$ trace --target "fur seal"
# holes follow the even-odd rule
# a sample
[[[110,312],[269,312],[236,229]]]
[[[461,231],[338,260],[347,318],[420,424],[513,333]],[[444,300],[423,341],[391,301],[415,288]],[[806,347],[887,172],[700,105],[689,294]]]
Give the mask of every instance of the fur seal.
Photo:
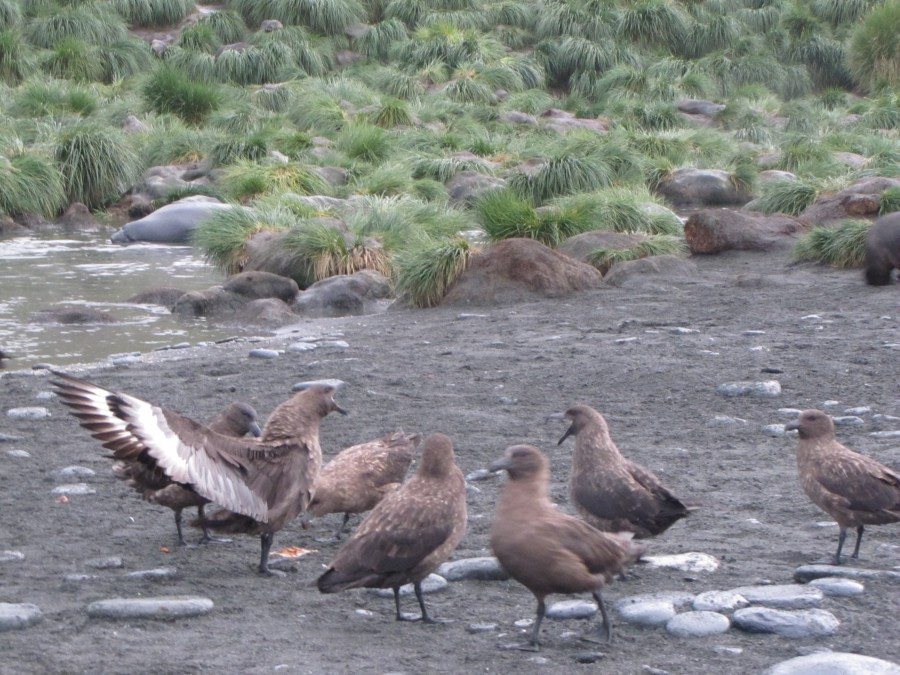
[[[358,444],[345,449],[324,465],[315,483],[314,495],[304,516],[304,525],[312,518],[320,517],[327,514],[343,512],[343,519],[334,536],[339,540],[351,514],[370,511],[388,493],[400,487],[414,458],[420,438],[418,434],[409,435],[401,431],[397,431],[377,440]]]
[[[575,508],[588,523],[603,531],[630,531],[637,539],[659,535],[680,519],[686,517],[693,508],[685,505],[650,471],[622,456],[611,438],[606,421],[601,414],[589,406],[581,404],[549,418],[571,420],[571,425],[559,441],[558,445],[571,435],[576,436],[569,484],[570,498]]]
[[[871,227],[866,237],[866,249],[864,262],[866,282],[870,285],[888,285],[892,283],[891,273],[893,269],[900,269],[900,212],[893,212],[878,218]]]
[[[444,434],[434,432],[425,439],[420,462],[415,472],[408,481],[377,504],[336,554],[325,573],[318,578],[317,587],[321,593],[331,593],[353,588],[392,588],[394,595],[397,621],[441,622],[428,615],[422,595],[421,582],[445,560],[456,547],[464,535],[467,521],[465,478],[455,462],[452,440]],[[399,587],[412,582],[421,611],[421,616],[405,615],[400,610]]]
[[[835,437],[833,419],[821,410],[810,409],[802,412],[797,420],[785,425],[785,430],[798,430],[797,459],[798,473],[802,489],[814,504],[831,516],[838,523],[840,530],[837,550],[832,561],[837,565],[841,563],[841,554],[848,528],[856,527],[857,537],[852,558],[857,559],[865,525],[876,525],[900,522],[900,473],[844,446]]]
[[[550,500],[548,487],[550,475],[547,458],[537,448],[527,445],[517,445],[507,448],[504,455],[489,466],[492,472],[506,470],[509,478],[501,493],[490,535],[491,548],[502,566],[513,578],[530,590],[538,601],[536,617],[529,642],[530,648],[537,648],[541,623],[545,613],[545,599],[548,594],[591,592],[603,618],[603,632],[608,642],[612,636],[610,620],[600,593],[601,588],[646,552],[646,546],[633,541],[631,532],[604,533],[581,520],[559,511]]]
[[[205,505],[210,501],[198,494],[188,486],[174,482],[158,467],[151,467],[136,459],[115,461],[112,471],[115,476],[137,491],[148,502],[164,506],[174,511],[178,545],[185,545],[182,529],[182,510],[188,507],[197,507],[199,517],[203,518]],[[261,430],[257,422],[257,411],[247,403],[235,402],[225,407],[208,425],[209,430],[222,435],[240,438],[249,433],[256,437],[261,436]],[[205,543],[211,540],[208,531],[204,528],[201,543]]]
[[[56,377],[53,384],[62,402],[73,409],[72,414],[120,460],[140,461],[153,469],[158,469],[174,482],[188,486],[203,497],[220,505],[222,509],[190,524],[230,533],[260,534],[261,544],[259,572],[271,575],[281,574],[268,567],[268,555],[275,534],[306,509],[321,463],[319,428],[321,420],[331,412],[347,413],[334,400],[336,385],[328,383],[313,383],[276,407],[263,429],[261,439],[238,439],[218,434],[185,416],[123,392],[117,392],[52,370]]]

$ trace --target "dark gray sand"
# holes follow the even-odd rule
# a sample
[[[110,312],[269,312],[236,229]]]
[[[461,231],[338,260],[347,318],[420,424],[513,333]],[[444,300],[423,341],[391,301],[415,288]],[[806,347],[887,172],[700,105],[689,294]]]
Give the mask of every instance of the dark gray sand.
[[[508,307],[389,312],[381,315],[310,323],[288,338],[157,353],[134,365],[66,368],[111,389],[119,388],[204,420],[235,398],[247,401],[265,418],[299,380],[339,378],[348,383],[338,399],[352,414],[326,418],[320,439],[327,458],[344,447],[396,430],[447,433],[453,438],[464,474],[483,468],[510,444],[533,443],[551,455],[553,496],[565,510],[571,443],[555,446],[566,425],[544,418],[580,401],[601,410],[622,453],[653,470],[678,495],[704,506],[651,543],[651,554],[703,551],[719,560],[717,571],[693,573],[637,566],[634,577],[613,583],[603,592],[609,603],[626,596],[664,591],[700,592],[763,583],[791,583],[796,567],[832,555],[838,531],[803,495],[797,483],[793,438],[773,435],[766,428],[792,419],[778,408],[823,407],[835,416],[861,406],[863,425],[838,427],[839,440],[900,469],[900,439],[870,436],[871,432],[899,430],[900,424],[877,415],[900,416],[900,289],[866,287],[860,273],[790,265],[784,255],[732,254],[696,259],[701,273],[692,281],[651,280],[643,285]],[[21,437],[0,442],[0,548],[25,555],[0,564],[0,602],[37,604],[44,619],[28,628],[0,633],[0,673],[110,672],[310,673],[333,672],[563,672],[602,668],[605,672],[754,673],[796,655],[831,648],[900,662],[900,580],[870,579],[860,597],[826,598],[821,606],[841,622],[833,636],[799,640],[737,631],[690,640],[627,623],[611,610],[616,638],[609,646],[579,641],[596,620],[544,621],[540,654],[498,650],[497,644],[523,639],[528,628],[513,623],[534,617],[534,597],[513,581],[462,581],[426,598],[434,616],[456,619],[448,625],[401,624],[393,621],[393,602],[361,590],[324,597],[313,583],[337,547],[330,539],[340,514],[317,521],[309,532],[295,522],[276,536],[274,550],[294,545],[317,550],[289,564],[286,578],[262,578],[254,570],[260,548],[256,537],[236,537],[232,543],[178,549],[171,511],[148,504],[112,476],[104,451],[56,401],[37,397],[50,389],[47,372],[5,372],[0,381],[0,438]],[[105,598],[199,595],[215,602],[210,614],[171,621],[89,619],[86,605]],[[468,533],[451,559],[489,555],[488,534],[501,477],[471,484]],[[857,567],[897,571],[900,564],[900,524],[867,529]],[[304,336],[344,340],[349,347],[289,352],[270,360],[247,357],[251,347],[284,349]],[[783,390],[778,397],[725,397],[715,390],[725,382],[778,380]],[[7,409],[43,405],[52,415],[44,419],[11,419]],[[127,579],[127,572],[174,566],[174,579]],[[58,500],[53,488],[80,481],[97,492]],[[75,465],[95,470],[93,477],[61,477],[57,471]],[[121,557],[122,569],[93,569],[90,559]],[[578,664],[585,651],[605,654],[593,665]],[[469,632],[470,624],[496,624],[486,632]],[[66,581],[67,575],[91,575],[96,578]],[[190,528],[185,537],[195,542],[201,534]],[[404,610],[416,609],[409,595]]]

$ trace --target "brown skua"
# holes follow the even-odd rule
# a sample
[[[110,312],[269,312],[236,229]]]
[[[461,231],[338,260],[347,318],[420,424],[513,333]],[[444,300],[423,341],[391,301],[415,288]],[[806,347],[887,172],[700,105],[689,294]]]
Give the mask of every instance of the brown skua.
[[[315,484],[314,496],[304,516],[304,525],[311,518],[316,518],[333,513],[343,513],[343,519],[335,534],[335,539],[339,539],[351,515],[369,511],[390,492],[400,487],[415,457],[419,434],[407,434],[402,431],[396,431],[380,439],[359,444],[344,449],[322,467]]]
[[[353,588],[389,588],[393,590],[397,620],[420,620],[431,624],[439,621],[428,615],[422,595],[421,582],[447,559],[464,535],[467,519],[465,478],[455,462],[452,442],[445,434],[433,433],[425,439],[419,465],[409,480],[378,503],[339,550],[326,571],[317,581],[319,592],[330,593]],[[422,616],[412,616],[401,613],[399,587],[412,582]]]
[[[210,501],[186,485],[173,482],[158,466],[151,466],[136,459],[117,460],[112,467],[113,474],[140,494],[146,501],[166,507],[174,511],[178,545],[185,545],[182,528],[182,513],[185,508],[197,506],[199,518],[204,518],[204,507]],[[234,402],[223,409],[208,425],[209,430],[216,433],[237,438],[243,437],[248,433],[258,438],[262,433],[258,424],[256,410],[248,404],[240,402]],[[205,543],[212,540],[207,530],[203,527],[203,536],[200,542]]]
[[[192,525],[229,533],[259,534],[261,542],[259,572],[271,575],[281,574],[267,566],[274,534],[303,512],[310,501],[312,488],[322,462],[319,434],[320,421],[331,412],[347,413],[333,400],[337,387],[334,383],[313,382],[274,409],[259,439],[239,439],[212,432],[206,427],[180,414],[125,393],[115,391],[54,371],[56,393],[85,428],[120,460],[141,462],[164,473],[172,481],[186,486],[223,508],[202,519],[192,521]]]
[[[569,483],[570,498],[577,511],[588,523],[603,531],[630,531],[637,538],[644,538],[660,534],[696,507],[686,505],[679,499],[650,471],[622,455],[611,438],[606,421],[601,414],[589,406],[581,404],[570,408],[563,413],[554,414],[549,418],[570,420],[571,425],[559,441],[558,445],[570,436],[576,436]]]
[[[602,532],[582,520],[559,511],[551,501],[548,488],[550,477],[548,461],[542,452],[533,446],[516,445],[508,448],[503,456],[490,465],[490,471],[507,471],[509,478],[502,490],[490,534],[491,548],[502,566],[513,578],[530,590],[538,601],[536,616],[528,647],[537,649],[541,624],[546,611],[545,600],[547,595],[591,592],[603,619],[602,630],[608,642],[613,637],[610,621],[600,591],[612,578],[638,559],[646,550],[646,546],[633,541],[631,532]]]
[[[849,528],[856,528],[857,538],[852,558],[857,559],[865,525],[878,525],[900,522],[900,473],[844,446],[836,439],[832,417],[819,410],[812,409],[803,411],[797,420],[785,425],[785,430],[798,430],[797,463],[801,487],[810,500],[834,519],[840,528],[837,550],[833,558],[834,564],[841,564],[841,553]]]

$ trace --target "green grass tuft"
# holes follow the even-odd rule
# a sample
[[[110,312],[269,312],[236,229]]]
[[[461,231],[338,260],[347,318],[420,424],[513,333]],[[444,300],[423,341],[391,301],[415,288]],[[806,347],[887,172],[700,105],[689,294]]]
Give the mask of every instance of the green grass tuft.
[[[541,204],[546,200],[558,196],[593,190],[610,185],[613,181],[614,171],[609,165],[595,157],[567,154],[551,158],[543,164],[534,172],[516,171],[511,174],[508,180],[508,185],[514,192],[536,204]]]
[[[409,307],[422,308],[432,307],[439,304],[449,289],[464,272],[474,251],[468,241],[460,237],[455,237],[450,239],[427,240],[398,254],[395,260],[396,272],[396,287],[399,296],[405,299]]]
[[[684,255],[687,250],[684,240],[679,237],[668,235],[648,235],[647,239],[629,248],[621,249],[612,249],[600,248],[593,251],[589,254],[587,261],[605,275],[615,264],[647,257],[662,255]]]
[[[126,27],[121,18],[105,5],[97,2],[84,2],[60,6],[50,13],[40,15],[29,22],[26,28],[26,37],[33,44],[38,47],[51,49],[62,40],[69,38],[80,39],[93,46],[108,44],[127,37]]]
[[[386,276],[391,276],[390,258],[378,240],[360,235],[349,234],[329,225],[307,224],[291,229],[284,241],[284,249],[295,257],[305,270],[304,276],[313,282],[337,275],[348,275],[366,269],[374,270]]]
[[[866,237],[873,222],[866,220],[846,220],[834,227],[815,227],[797,242],[794,251],[795,259],[801,261],[818,261],[842,269],[861,267],[865,258]]]
[[[0,78],[5,84],[15,87],[28,77],[35,70],[35,61],[32,54],[27,48],[18,29],[8,29],[0,32]]]
[[[229,275],[242,271],[246,244],[253,233],[263,229],[251,210],[238,206],[230,210],[217,209],[196,228],[193,235],[193,244],[206,258],[213,265]]]
[[[193,0],[111,0],[110,4],[123,18],[127,22],[134,27],[156,27],[173,26],[186,17],[195,7]]]
[[[879,196],[879,215],[900,211],[900,188],[896,187],[885,189]]]
[[[170,113],[177,115],[189,123],[199,123],[208,115],[216,110],[222,105],[224,98],[222,91],[217,85],[195,81],[180,71],[163,64],[146,80],[142,88],[142,94],[149,107],[154,111],[161,114]]]
[[[900,39],[900,0],[886,0],[883,4],[876,6],[870,11],[855,25],[849,41],[848,52],[849,66],[857,80],[867,88],[874,89],[883,84],[894,86],[900,84]]]
[[[775,181],[764,187],[761,195],[754,203],[754,209],[764,213],[782,213],[794,216],[798,215],[815,201],[817,194],[816,189],[810,185],[798,180]]]
[[[54,163],[47,158],[34,153],[24,152],[0,157],[0,212],[13,216],[34,213],[50,219],[59,214],[66,204],[66,198],[62,175]]]
[[[301,195],[326,195],[330,193],[330,186],[321,176],[308,167],[295,163],[284,164],[280,163],[259,163],[245,160],[241,160],[224,169],[220,182],[222,191],[230,200],[243,201],[262,195],[292,192]]]

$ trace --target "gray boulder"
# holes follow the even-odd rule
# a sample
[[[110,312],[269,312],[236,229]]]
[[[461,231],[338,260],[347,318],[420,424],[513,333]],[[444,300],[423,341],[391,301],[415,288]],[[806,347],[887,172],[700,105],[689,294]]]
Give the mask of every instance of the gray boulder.
[[[613,266],[603,278],[604,284],[616,287],[634,287],[646,285],[655,285],[667,283],[668,279],[676,278],[683,279],[695,279],[698,275],[698,269],[695,263],[687,259],[669,255],[648,257],[619,263]]]
[[[883,177],[870,177],[861,179],[848,187],[834,194],[822,196],[802,212],[799,217],[813,225],[824,225],[850,218],[876,218],[879,214],[881,203],[880,194],[890,188],[900,188],[900,179]]]
[[[363,270],[352,275],[338,275],[316,282],[299,295],[293,305],[293,312],[308,317],[331,317],[366,314],[374,311],[374,301],[391,296],[391,285],[387,278],[371,270]]]
[[[808,227],[807,223],[800,219],[782,214],[766,214],[725,209],[706,209],[692,214],[684,225],[684,233],[687,244],[692,253],[711,254],[729,250],[767,251],[779,248],[788,248],[794,245],[796,236],[803,233]]]
[[[723,170],[683,168],[674,171],[660,182],[657,192],[675,207],[692,207],[715,206],[742,205],[750,201],[752,195],[746,188],[736,183],[733,174]]]
[[[456,204],[472,202],[486,192],[495,189],[505,187],[506,181],[501,178],[473,171],[462,171],[457,173],[444,184],[446,188],[451,201]]]
[[[261,271],[248,271],[231,276],[222,286],[226,292],[234,293],[249,300],[268,298],[276,298],[288,304],[294,301],[299,291],[297,283],[292,279],[272,273]]]

